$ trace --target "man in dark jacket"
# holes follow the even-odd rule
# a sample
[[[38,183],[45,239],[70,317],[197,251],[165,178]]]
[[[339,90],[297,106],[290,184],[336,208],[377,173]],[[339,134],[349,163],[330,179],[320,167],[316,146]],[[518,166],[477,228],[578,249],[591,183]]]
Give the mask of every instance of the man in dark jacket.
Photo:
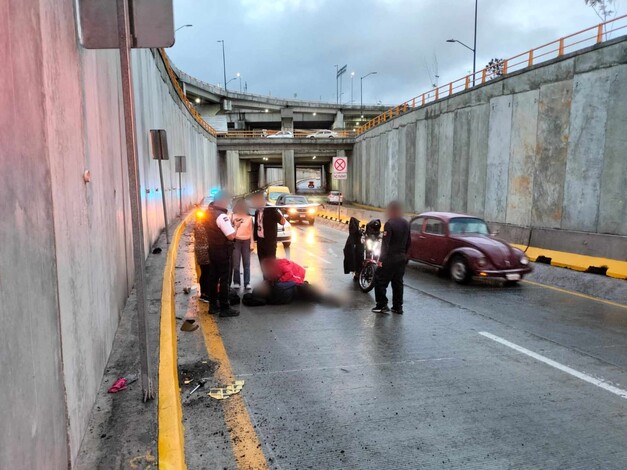
[[[209,304],[209,313],[217,313],[221,317],[239,316],[239,311],[231,308],[229,301],[229,289],[231,270],[231,261],[233,249],[233,241],[240,222],[236,221],[234,227],[226,213],[230,198],[227,193],[220,191],[214,196],[214,200],[209,206],[204,222],[207,239],[209,261],[206,285]]]
[[[388,219],[384,227],[380,261],[380,265],[375,274],[375,292],[376,306],[371,310],[376,313],[386,313],[390,311],[386,294],[387,288],[391,281],[393,293],[392,313],[403,314],[403,280],[407,259],[407,255],[410,245],[410,227],[408,221],[403,218],[403,208],[400,202],[394,201],[387,205],[386,214]]]
[[[278,208],[266,205],[266,200],[261,192],[253,196],[253,203],[256,208],[254,226],[253,237],[257,244],[257,251],[260,264],[265,258],[276,258],[277,241],[278,233],[278,225],[285,225],[285,219]]]

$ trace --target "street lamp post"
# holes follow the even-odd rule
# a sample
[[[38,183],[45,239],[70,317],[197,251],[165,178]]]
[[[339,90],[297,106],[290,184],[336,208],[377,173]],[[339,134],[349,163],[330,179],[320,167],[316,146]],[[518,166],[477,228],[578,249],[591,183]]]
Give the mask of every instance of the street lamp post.
[[[353,85],[355,73],[354,71],[352,72],[351,73],[351,97],[350,104],[352,105],[354,101],[353,94]]]
[[[194,25],[190,24],[186,24],[184,25],[183,25],[175,29],[175,33],[181,29],[188,27],[192,27]]]
[[[241,74],[238,72],[236,75],[237,78],[239,78],[239,92],[242,93],[242,85]]]
[[[372,75],[377,74],[377,72],[376,71],[368,73],[364,76],[361,76],[360,79],[360,109],[363,114],[363,80],[369,76]]]
[[[225,60],[225,44],[224,40],[218,40],[217,42],[222,44],[223,67],[223,75],[224,79],[225,91],[227,91],[226,69]]]
[[[453,38],[445,41],[451,43],[458,43],[473,52],[473,87],[475,86],[476,64],[476,58],[477,36],[477,29],[478,7],[478,0],[475,0],[475,4],[474,27],[474,34],[473,47],[471,47],[462,42],[458,40]]]
[[[238,76],[236,76],[232,78],[226,82],[225,88],[226,90],[226,86],[229,86],[227,85],[238,78]]]

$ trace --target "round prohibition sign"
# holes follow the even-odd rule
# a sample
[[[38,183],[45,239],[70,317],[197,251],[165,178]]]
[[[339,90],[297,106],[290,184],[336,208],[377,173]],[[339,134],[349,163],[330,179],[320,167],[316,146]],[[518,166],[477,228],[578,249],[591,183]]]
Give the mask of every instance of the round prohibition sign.
[[[338,159],[334,162],[334,166],[335,170],[340,171],[344,171],[346,168],[346,160],[342,159]]]

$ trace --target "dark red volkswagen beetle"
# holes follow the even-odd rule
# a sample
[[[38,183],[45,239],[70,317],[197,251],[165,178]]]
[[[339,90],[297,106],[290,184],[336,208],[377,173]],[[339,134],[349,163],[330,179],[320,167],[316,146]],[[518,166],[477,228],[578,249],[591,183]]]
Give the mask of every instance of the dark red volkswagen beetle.
[[[459,283],[468,283],[474,276],[500,278],[513,285],[522,279],[524,275],[532,271],[528,258],[522,251],[491,235],[486,222],[479,218],[462,214],[443,212],[425,212],[410,220],[411,236],[410,259],[447,270],[453,280]]]

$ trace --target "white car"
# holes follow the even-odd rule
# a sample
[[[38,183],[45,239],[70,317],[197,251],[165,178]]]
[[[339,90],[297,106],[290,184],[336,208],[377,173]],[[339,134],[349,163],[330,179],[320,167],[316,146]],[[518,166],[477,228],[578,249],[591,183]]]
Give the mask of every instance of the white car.
[[[330,204],[339,204],[343,202],[343,194],[339,191],[334,191],[331,191],[327,197],[327,203]]]
[[[329,130],[319,130],[314,133],[309,135],[308,138],[327,138],[329,139],[334,138],[338,138],[339,134],[333,131]]]
[[[282,138],[293,138],[294,136],[292,132],[286,130],[282,130],[267,136],[268,139],[273,139],[273,138],[277,139]]]
[[[288,248],[291,244],[292,235],[291,232],[291,226],[290,222],[286,219],[284,226],[278,225],[277,241],[283,243],[284,248]]]

